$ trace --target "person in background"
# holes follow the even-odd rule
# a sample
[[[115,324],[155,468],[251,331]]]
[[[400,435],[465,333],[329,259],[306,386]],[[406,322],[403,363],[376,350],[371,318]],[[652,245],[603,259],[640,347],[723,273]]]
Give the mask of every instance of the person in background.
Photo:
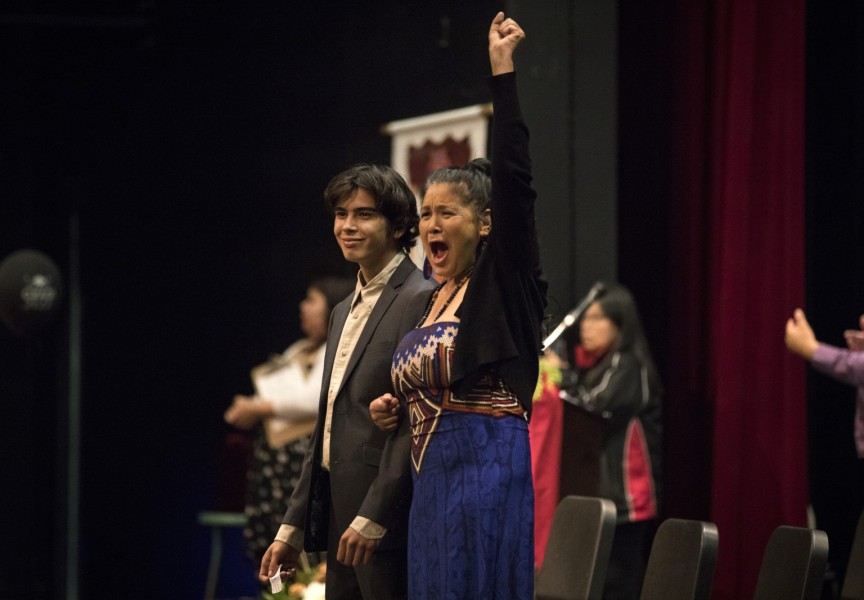
[[[533,189],[527,131],[519,106],[512,53],[526,35],[514,20],[497,13],[488,34],[494,116],[492,120],[492,160],[476,159],[463,167],[445,167],[428,176],[421,195],[420,237],[436,279],[441,281],[414,330],[402,338],[393,357],[392,377],[398,399],[388,393],[368,405],[373,418],[383,429],[411,427],[414,492],[409,519],[408,574],[409,598],[533,599],[533,494],[527,420],[536,383],[547,286],[541,272],[534,214],[536,193]]]
[[[797,308],[787,321],[785,332],[785,343],[789,351],[805,359],[818,371],[842,382],[857,388],[854,434],[856,450],[859,458],[864,458],[864,332],[857,330],[847,330],[843,333],[847,343],[846,349],[836,347],[818,341],[802,309]],[[864,314],[859,319],[860,325],[864,330]]]
[[[849,329],[842,332],[848,348],[836,347],[817,340],[803,310],[797,307],[785,324],[785,345],[790,352],[807,360],[815,370],[840,382],[856,388],[853,439],[857,456],[856,467],[847,476],[852,493],[844,497],[845,510],[826,519],[836,528],[836,535],[832,536],[830,563],[839,580],[843,581],[852,565],[848,564],[857,520],[864,506],[864,330],[864,314],[859,317],[860,330]],[[821,515],[816,508],[817,522]]]
[[[312,280],[300,305],[300,328],[304,336],[260,368],[262,374],[278,372],[282,391],[277,397],[235,395],[232,404],[224,413],[226,423],[245,430],[256,428],[252,457],[248,468],[245,510],[247,524],[244,530],[247,556],[257,568],[287,507],[287,501],[298,481],[310,436],[315,425],[323,370],[329,316],[334,306],[352,292],[354,282],[347,278],[329,276]]]
[[[324,192],[325,202],[333,218],[333,232],[345,259],[359,266],[355,292],[335,307],[328,335],[317,423],[300,477],[278,531],[261,562],[259,580],[265,584],[272,576],[289,577],[302,551],[327,551],[326,590],[327,598],[382,600],[406,598],[407,513],[411,498],[410,437],[382,432],[370,421],[368,407],[371,400],[393,389],[389,374],[395,345],[421,316],[434,284],[427,282],[407,254],[416,241],[418,217],[415,196],[403,178],[392,168],[380,165],[357,165],[333,177]]]
[[[590,304],[577,322],[578,337],[569,362],[547,351],[546,358],[561,368],[561,397],[564,401],[560,491],[561,497],[573,494],[605,497],[614,501],[617,509],[617,522],[603,595],[604,599],[638,599],[645,570],[652,526],[658,515],[658,506],[662,435],[661,407],[663,388],[650,353],[636,305],[631,293],[621,285],[609,284],[597,300]]]

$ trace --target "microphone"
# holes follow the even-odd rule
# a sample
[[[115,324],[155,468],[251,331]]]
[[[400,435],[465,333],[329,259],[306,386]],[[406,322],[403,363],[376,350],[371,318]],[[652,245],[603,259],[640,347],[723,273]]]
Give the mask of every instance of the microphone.
[[[543,341],[543,348],[549,348],[551,344],[555,342],[561,334],[574,324],[585,310],[600,296],[606,291],[605,285],[601,282],[596,282],[590,289],[588,293],[575,308],[568,312],[558,325]]]

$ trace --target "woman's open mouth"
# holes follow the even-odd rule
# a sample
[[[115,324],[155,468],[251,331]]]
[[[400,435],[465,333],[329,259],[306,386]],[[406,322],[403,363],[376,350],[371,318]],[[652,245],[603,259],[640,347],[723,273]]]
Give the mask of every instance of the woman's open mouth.
[[[446,243],[438,241],[429,242],[429,260],[434,265],[440,265],[447,257],[449,253],[449,249]]]

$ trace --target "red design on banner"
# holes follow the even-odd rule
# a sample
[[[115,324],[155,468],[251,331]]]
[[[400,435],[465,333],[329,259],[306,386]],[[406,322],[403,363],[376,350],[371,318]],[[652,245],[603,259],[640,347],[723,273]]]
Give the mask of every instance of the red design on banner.
[[[419,190],[422,186],[429,174],[442,167],[455,166],[463,166],[468,163],[471,157],[471,145],[468,137],[460,141],[456,141],[450,135],[438,144],[428,140],[420,148],[409,146],[409,168],[410,178],[409,183],[413,189]]]

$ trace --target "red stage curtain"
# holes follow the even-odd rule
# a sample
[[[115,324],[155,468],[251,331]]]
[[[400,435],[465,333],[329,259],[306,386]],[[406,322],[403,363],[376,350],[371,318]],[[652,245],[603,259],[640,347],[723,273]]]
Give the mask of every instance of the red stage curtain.
[[[675,414],[675,402],[687,402],[704,389],[699,402],[713,422],[711,494],[711,519],[719,526],[720,550],[714,598],[751,598],[765,545],[772,530],[780,524],[804,525],[808,500],[804,365],[786,353],[782,340],[785,320],[804,298],[804,136],[805,0],[731,0],[716,3],[679,2],[676,17],[675,122],[677,139],[674,212],[677,241],[673,274],[675,318],[671,331],[676,373],[670,380],[667,431],[688,425]],[[699,415],[699,408],[688,407],[689,415]]]

